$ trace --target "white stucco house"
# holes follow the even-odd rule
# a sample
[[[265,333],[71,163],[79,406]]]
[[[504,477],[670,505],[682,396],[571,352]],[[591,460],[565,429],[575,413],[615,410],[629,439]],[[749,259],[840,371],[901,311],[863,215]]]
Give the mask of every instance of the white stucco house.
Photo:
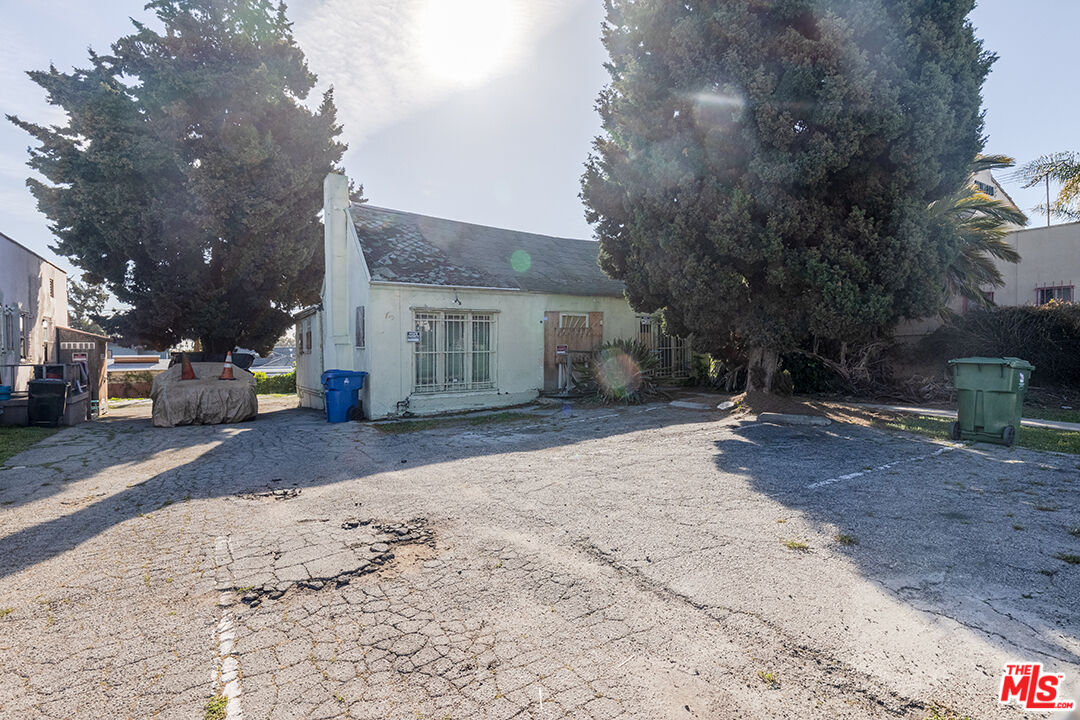
[[[13,386],[16,391],[25,390],[27,381],[32,377],[32,365],[57,360],[57,353],[55,328],[68,325],[67,276],[62,269],[0,232],[0,385]]]
[[[598,266],[596,242],[552,237],[429,217],[351,202],[345,176],[331,173],[324,182],[325,273],[321,305],[297,314],[297,387],[302,407],[324,408],[320,374],[328,368],[369,372],[361,397],[363,413],[368,418],[393,417],[407,412],[418,415],[520,404],[567,386],[567,359],[615,338],[651,340],[675,375],[690,355],[685,344],[660,335],[652,318],[635,313],[624,298],[622,284],[605,276]]]

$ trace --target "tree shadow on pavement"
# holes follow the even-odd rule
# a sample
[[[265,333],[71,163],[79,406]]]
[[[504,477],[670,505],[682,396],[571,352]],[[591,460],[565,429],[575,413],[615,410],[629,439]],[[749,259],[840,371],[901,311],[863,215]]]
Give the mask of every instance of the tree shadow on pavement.
[[[4,522],[9,533],[0,538],[0,578],[64,553],[117,524],[176,502],[286,489],[318,487],[396,470],[482,456],[545,449],[573,442],[632,432],[671,423],[658,421],[644,405],[630,408],[589,408],[539,414],[532,420],[488,426],[436,428],[420,432],[386,435],[363,423],[327,424],[321,412],[294,408],[262,413],[256,421],[227,425],[154,428],[147,419],[116,418],[60,433],[56,443],[43,444],[18,458],[24,469],[6,470],[0,478],[0,500],[19,497],[15,504],[0,506],[0,513],[8,514],[21,504],[38,503],[61,491],[67,496],[59,502],[41,504],[30,523]],[[42,468],[59,475],[58,481],[40,488]],[[685,422],[700,422],[698,414],[688,413]]]
[[[734,438],[717,441],[716,465],[721,471],[746,476],[751,487],[809,519],[830,539],[828,549],[845,557],[866,577],[918,611],[949,617],[1002,647],[1038,653],[1067,663],[1080,664],[1075,648],[1080,644],[1080,567],[1061,558],[1080,551],[1076,528],[1080,525],[1080,461],[1078,457],[1011,449],[993,445],[953,446],[906,434],[847,424],[813,428],[750,423],[734,430]]]

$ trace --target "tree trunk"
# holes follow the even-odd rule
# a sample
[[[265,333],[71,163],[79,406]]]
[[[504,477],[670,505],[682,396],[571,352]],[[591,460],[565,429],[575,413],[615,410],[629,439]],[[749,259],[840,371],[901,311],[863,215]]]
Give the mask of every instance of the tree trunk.
[[[233,341],[220,338],[201,338],[202,351],[211,355],[223,355],[237,347]]]
[[[779,353],[775,350],[762,347],[750,348],[747,377],[746,392],[757,392],[772,393],[774,381],[778,367],[779,359]]]

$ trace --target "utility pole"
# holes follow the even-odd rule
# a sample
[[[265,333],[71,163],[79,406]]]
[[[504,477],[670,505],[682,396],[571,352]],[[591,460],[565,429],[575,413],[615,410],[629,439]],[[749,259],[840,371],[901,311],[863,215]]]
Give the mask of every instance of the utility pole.
[[[1050,200],[1049,177],[1048,173],[1045,179],[1046,185],[1046,197],[1047,219],[1047,226],[1050,227]]]

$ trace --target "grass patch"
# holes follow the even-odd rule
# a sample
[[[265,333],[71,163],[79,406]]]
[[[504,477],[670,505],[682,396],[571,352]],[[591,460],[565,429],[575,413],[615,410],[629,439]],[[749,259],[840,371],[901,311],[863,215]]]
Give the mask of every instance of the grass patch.
[[[767,685],[771,687],[779,687],[779,680],[777,674],[771,671],[758,671],[757,676]]]
[[[790,540],[782,540],[782,544],[786,547],[791,550],[804,552],[809,550],[809,546],[808,543],[801,541],[788,539]]]
[[[4,463],[8,459],[25,450],[54,433],[58,432],[59,428],[9,426],[0,428],[0,463]]]
[[[224,720],[226,716],[227,705],[228,701],[225,697],[220,695],[211,698],[205,705],[204,716],[204,720]]]
[[[1070,535],[1077,537],[1080,537],[1080,526],[1078,526],[1073,528],[1068,531]]]
[[[1080,565],[1080,555],[1074,554],[1062,553],[1058,553],[1054,556],[1058,559],[1069,564],[1076,565]]]
[[[967,715],[962,716],[957,712],[946,706],[940,706],[933,703],[930,707],[930,714],[926,716],[925,720],[971,720],[971,717]]]
[[[465,417],[431,418],[426,419],[373,423],[372,427],[386,434],[400,434],[440,428],[465,427],[475,427],[539,419],[536,415],[521,412],[508,411],[493,414]]]
[[[1061,431],[1046,428],[1024,427],[1018,432],[1017,446],[1036,450],[1076,454],[1080,454],[1080,432]],[[881,422],[881,426],[891,429],[912,432],[939,439],[947,439],[952,419],[913,415],[899,415],[892,420]]]
[[[1022,413],[1024,418],[1076,423],[1080,423],[1080,410],[1074,409],[1047,408],[1025,407]]]
[[[0,611],[0,618],[3,618],[10,614],[14,611],[14,608],[2,608]]]
[[[836,541],[842,545],[848,546],[852,546],[858,544],[858,540],[856,536],[850,534],[846,534],[840,533],[835,536]]]

